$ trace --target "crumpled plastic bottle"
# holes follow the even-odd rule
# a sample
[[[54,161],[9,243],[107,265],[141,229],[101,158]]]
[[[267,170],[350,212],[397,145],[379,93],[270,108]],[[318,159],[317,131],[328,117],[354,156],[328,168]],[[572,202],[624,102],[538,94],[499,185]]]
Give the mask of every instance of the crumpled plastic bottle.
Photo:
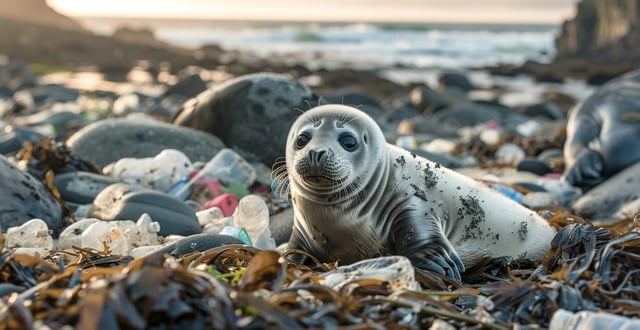
[[[274,239],[272,238],[269,226],[269,213],[268,208],[264,200],[260,197],[256,195],[247,195],[240,200],[237,208],[233,216],[233,225],[237,227],[244,228],[249,235],[254,247],[262,249],[275,249],[276,245]]]

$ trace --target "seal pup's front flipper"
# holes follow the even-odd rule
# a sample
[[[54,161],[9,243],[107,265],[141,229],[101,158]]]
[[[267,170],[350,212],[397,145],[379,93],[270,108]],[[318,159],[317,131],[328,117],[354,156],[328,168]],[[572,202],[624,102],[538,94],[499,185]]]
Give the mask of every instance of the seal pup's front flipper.
[[[440,225],[440,220],[432,214],[418,215],[414,210],[405,212],[395,219],[391,228],[390,237],[396,251],[409,258],[414,266],[443,275],[447,276],[457,281],[461,281],[461,274],[465,269],[464,265],[462,261],[451,243],[445,236]]]

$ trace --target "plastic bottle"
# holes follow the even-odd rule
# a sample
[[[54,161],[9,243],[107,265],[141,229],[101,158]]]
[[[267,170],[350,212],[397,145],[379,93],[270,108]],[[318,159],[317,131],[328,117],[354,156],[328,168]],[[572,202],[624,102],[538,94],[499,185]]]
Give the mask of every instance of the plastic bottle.
[[[588,311],[584,311],[573,313],[559,308],[554,314],[551,320],[549,328],[551,330],[593,330],[606,329],[629,330],[640,330],[640,320],[628,318],[626,317],[613,314]]]
[[[207,224],[212,223],[217,219],[225,218],[224,217],[222,210],[218,207],[215,207],[215,206],[196,212],[196,216],[198,219],[199,225],[204,228]]]
[[[7,229],[5,244],[6,248],[17,248],[21,247],[26,248],[38,248],[47,250],[51,250],[53,247],[53,239],[49,234],[49,230],[47,224],[41,219],[36,218],[28,221],[18,227],[12,227]]]
[[[147,213],[143,213],[134,224],[133,221],[126,220],[124,221],[114,221],[120,228],[131,244],[131,248],[135,247],[159,244],[158,234],[160,230],[160,225],[158,222],[154,222]]]
[[[111,222],[99,221],[92,224],[82,233],[80,247],[88,247],[100,251],[104,250],[104,242],[112,254],[117,255],[128,255],[130,248],[129,240],[117,224]]]
[[[234,226],[240,227],[245,229],[249,235],[254,246],[261,249],[275,249],[276,245],[269,228],[269,213],[267,205],[262,198],[256,195],[247,195],[241,199],[237,208],[233,216],[233,222]]]
[[[253,246],[250,236],[244,228],[233,226],[225,226],[219,233],[223,235],[228,235],[237,238],[242,241],[245,245]]]
[[[213,179],[221,179],[227,181],[234,181],[242,184],[248,187],[256,180],[256,171],[248,162],[233,150],[228,148],[224,148],[217,153],[188,183],[183,185],[180,189],[175,189],[172,193],[173,196],[183,196],[185,190],[190,189],[197,183]]]

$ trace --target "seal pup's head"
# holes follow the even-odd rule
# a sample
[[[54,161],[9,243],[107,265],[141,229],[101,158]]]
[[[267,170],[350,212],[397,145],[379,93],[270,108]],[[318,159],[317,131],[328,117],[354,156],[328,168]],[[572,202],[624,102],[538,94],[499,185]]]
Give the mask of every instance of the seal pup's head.
[[[362,111],[345,105],[330,104],[321,106],[308,110],[295,121],[290,130],[286,146],[286,166],[289,177],[289,188],[311,200],[332,203],[346,199],[361,191],[386,151],[386,142],[383,134],[376,122]]]

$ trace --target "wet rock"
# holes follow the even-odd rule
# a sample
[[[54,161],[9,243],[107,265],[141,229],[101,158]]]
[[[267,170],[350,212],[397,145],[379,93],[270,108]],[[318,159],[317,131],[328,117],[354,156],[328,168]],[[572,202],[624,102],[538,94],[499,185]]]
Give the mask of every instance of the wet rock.
[[[73,172],[60,174],[55,176],[53,183],[60,194],[62,199],[68,202],[79,204],[87,204],[92,203],[96,196],[107,187],[118,182],[118,181],[105,176],[89,172],[78,171],[80,172]]]
[[[283,156],[286,139],[290,127],[302,109],[310,108],[304,101],[315,103],[315,97],[309,89],[297,81],[284,75],[265,73],[242,76],[208,90],[185,103],[173,122],[178,125],[190,127],[210,133],[219,137],[230,147],[239,152],[250,161],[258,160],[268,165],[272,165],[277,157]]]
[[[636,163],[603,182],[577,199],[571,204],[571,208],[579,215],[595,222],[612,222],[634,216],[640,213],[640,161]]]
[[[11,153],[19,151],[22,147],[24,142],[31,141],[37,141],[42,140],[45,136],[39,132],[26,128],[15,126],[7,126],[2,130],[0,132],[0,154],[7,155]]]
[[[519,107],[515,110],[527,116],[532,117],[539,117],[548,119],[555,120],[563,119],[565,116],[561,111],[555,104],[548,102],[538,103]]]
[[[423,117],[416,121],[414,127],[415,133],[426,133],[434,135],[438,137],[454,137],[458,135],[458,129],[465,127],[473,127],[479,124],[483,124],[490,121],[498,123],[502,127],[511,127],[516,123],[526,121],[526,117],[512,113],[506,108],[473,102],[465,102],[438,112],[427,117]]]
[[[463,92],[469,92],[475,88],[466,75],[460,72],[452,71],[448,71],[441,73],[438,79],[438,90],[456,89]]]
[[[191,74],[179,81],[175,84],[167,89],[163,94],[163,97],[174,95],[181,96],[187,98],[191,98],[196,96],[207,89],[207,85],[202,79],[199,74]]]
[[[2,231],[4,232],[11,227],[19,226],[34,218],[42,219],[52,231],[54,237],[57,237],[67,222],[63,219],[61,206],[43,185],[27,172],[22,171],[9,162],[4,156],[0,156],[0,223]]]
[[[75,102],[79,96],[79,92],[77,89],[69,88],[56,84],[52,84],[50,85],[44,85],[33,88],[28,90],[30,92],[34,102],[35,102],[36,106],[42,106],[57,103],[62,103]]]
[[[125,157],[141,158],[146,157],[153,157],[165,149],[177,149],[185,154],[193,161],[208,161],[220,150],[224,147],[224,143],[215,136],[191,129],[172,125],[149,119],[144,120],[124,119],[109,119],[99,121],[85,127],[70,137],[66,143],[69,148],[77,155],[92,162],[101,167]]]
[[[410,95],[406,93],[401,93],[391,97],[384,102],[382,107],[386,110],[385,118],[387,122],[395,124],[407,119],[419,117],[420,113],[413,104]]]
[[[145,254],[145,256],[154,255],[161,255],[168,254],[177,257],[195,252],[202,252],[215,247],[232,244],[243,244],[243,242],[238,239],[231,236],[212,233],[204,233],[200,234],[197,234],[186,237],[179,240],[159,247]]]
[[[436,91],[426,86],[418,86],[413,89],[410,94],[411,102],[418,112],[427,115],[435,113],[441,110],[454,107],[459,104],[467,101],[466,96],[458,91]]]
[[[121,183],[117,183],[105,188],[95,199],[89,212],[89,217],[98,218],[104,220],[136,220],[144,213],[148,213],[152,219],[160,224],[160,235],[164,236],[171,235],[191,235],[201,232],[197,217],[190,207],[178,199],[164,193]]]

